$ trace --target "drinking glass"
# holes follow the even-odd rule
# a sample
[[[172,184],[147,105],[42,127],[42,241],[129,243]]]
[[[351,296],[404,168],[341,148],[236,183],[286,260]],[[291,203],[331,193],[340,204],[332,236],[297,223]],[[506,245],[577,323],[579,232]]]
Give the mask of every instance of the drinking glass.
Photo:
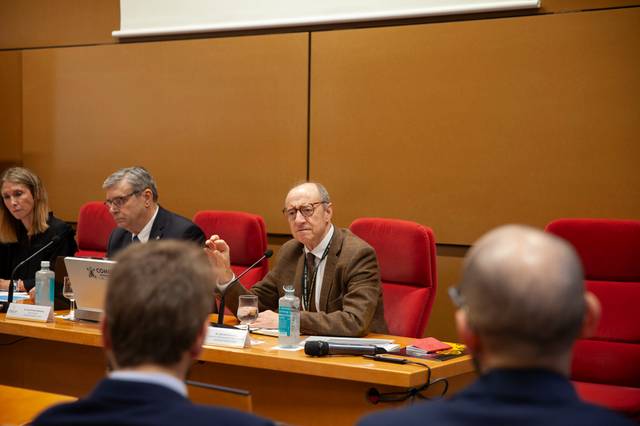
[[[74,321],[75,317],[75,297],[73,289],[69,277],[64,277],[63,288],[63,296],[70,301],[70,306],[69,319]]]
[[[258,317],[258,297],[255,295],[239,295],[239,301],[237,313],[237,317],[240,322],[241,326],[246,326],[248,330],[250,326]]]

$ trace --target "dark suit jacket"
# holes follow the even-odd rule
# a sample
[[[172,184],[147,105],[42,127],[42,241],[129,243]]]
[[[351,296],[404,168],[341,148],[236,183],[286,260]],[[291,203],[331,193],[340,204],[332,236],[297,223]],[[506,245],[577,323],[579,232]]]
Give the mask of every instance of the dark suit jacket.
[[[208,425],[267,426],[273,423],[256,416],[225,408],[196,405],[173,390],[159,385],[132,381],[103,379],[87,398],[53,407],[40,414],[34,421],[33,425],[165,425]]]
[[[203,246],[205,239],[204,233],[199,227],[189,220],[160,207],[154,222],[150,234],[149,241],[160,239],[169,239],[192,240]],[[122,228],[118,227],[112,231],[109,239],[107,251],[107,257],[111,258],[120,250],[128,246],[132,241],[132,233]]]
[[[373,248],[348,230],[335,227],[326,261],[320,299],[321,312],[315,312],[315,298],[311,298],[311,312],[301,312],[300,326],[302,334],[345,336],[363,336],[370,332],[386,333],[379,269],[375,252]],[[294,285],[296,296],[301,297],[304,256],[303,244],[295,240],[290,240],[279,249],[277,265],[259,282],[251,288],[251,292],[259,296],[259,311],[268,310],[278,311],[279,298],[284,296],[284,285]],[[226,289],[225,302],[232,312],[236,312],[239,294],[249,293],[241,284],[235,284]]]
[[[441,426],[483,425],[554,426],[581,425],[620,426],[633,424],[629,420],[605,409],[580,401],[570,381],[558,374],[543,370],[505,370],[493,370],[482,376],[466,389],[455,395],[451,399],[420,403],[403,409],[388,410],[368,416],[361,420],[358,426],[403,425],[403,426],[431,424]]]

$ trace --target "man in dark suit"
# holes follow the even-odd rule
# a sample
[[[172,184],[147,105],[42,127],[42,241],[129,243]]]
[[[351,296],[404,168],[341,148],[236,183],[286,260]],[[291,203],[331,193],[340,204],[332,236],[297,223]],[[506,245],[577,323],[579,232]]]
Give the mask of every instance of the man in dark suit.
[[[450,399],[417,404],[405,409],[383,411],[364,418],[359,426],[404,425],[563,425],[631,425],[631,421],[610,411],[581,401],[568,378],[570,370],[572,345],[579,336],[587,337],[595,331],[600,313],[599,302],[592,293],[585,292],[581,262],[574,250],[568,243],[552,235],[524,226],[509,225],[494,230],[479,240],[466,256],[461,285],[450,289],[451,298],[458,307],[455,316],[459,334],[474,356],[480,376],[476,382]]]
[[[112,232],[109,239],[107,251],[107,257],[112,257],[119,251],[133,242],[140,242],[145,243],[150,240],[171,239],[191,240],[203,245],[205,237],[201,229],[189,220],[164,209],[158,205],[158,191],[154,180],[147,170],[141,167],[128,167],[114,173],[105,180],[103,187],[106,191],[106,204],[118,226]]]
[[[101,324],[104,349],[109,363],[114,370],[87,397],[76,402],[53,407],[36,418],[33,425],[77,425],[81,424],[102,425],[200,425],[269,426],[271,422],[252,415],[233,410],[192,404],[188,399],[184,380],[191,365],[201,352],[208,326],[208,317],[214,294],[212,271],[205,254],[195,244],[177,241],[162,241],[154,244],[135,244],[124,250],[116,257],[117,263],[109,280],[105,303],[105,313]]]
[[[300,330],[302,334],[348,336],[362,336],[371,331],[382,333],[387,331],[384,315],[379,269],[374,249],[348,230],[335,228],[331,222],[333,211],[328,192],[319,183],[304,183],[291,189],[286,198],[283,212],[288,221],[294,239],[284,244],[278,254],[278,263],[263,280],[253,285],[250,291],[259,297],[259,319],[253,324],[257,327],[278,328],[278,299],[284,295],[284,285],[293,285],[296,295],[301,298]],[[229,283],[234,278],[229,263],[229,246],[215,234],[206,243],[206,250],[223,283]],[[219,289],[225,292],[225,304],[235,313],[239,295],[249,293],[242,285],[233,282],[230,287],[220,284]]]

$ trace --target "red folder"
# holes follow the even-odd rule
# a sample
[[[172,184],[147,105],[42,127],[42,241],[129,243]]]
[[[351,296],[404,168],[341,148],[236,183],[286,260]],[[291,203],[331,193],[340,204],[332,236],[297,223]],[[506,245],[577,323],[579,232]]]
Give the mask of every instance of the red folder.
[[[443,350],[451,349],[451,346],[438,340],[438,339],[431,337],[427,337],[420,339],[416,339],[412,342],[411,346],[421,349],[428,353],[431,353]]]

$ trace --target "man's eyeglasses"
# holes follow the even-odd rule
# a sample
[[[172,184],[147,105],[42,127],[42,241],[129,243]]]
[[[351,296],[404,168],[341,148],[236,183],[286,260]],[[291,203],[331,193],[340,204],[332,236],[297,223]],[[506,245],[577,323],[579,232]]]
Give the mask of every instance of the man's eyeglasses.
[[[289,221],[293,221],[296,217],[298,212],[305,218],[312,216],[314,213],[317,205],[328,203],[325,201],[313,202],[315,203],[304,204],[298,207],[288,208],[290,209],[284,208],[282,211]]]
[[[129,194],[122,196],[115,197],[111,199],[108,199],[104,201],[104,205],[108,208],[115,207],[119,209],[120,208],[125,205],[130,198],[134,195],[138,194],[142,191],[134,191]]]
[[[448,288],[448,294],[452,302],[455,306],[455,307],[461,309],[464,305],[464,300],[462,296],[458,287],[453,286]]]

